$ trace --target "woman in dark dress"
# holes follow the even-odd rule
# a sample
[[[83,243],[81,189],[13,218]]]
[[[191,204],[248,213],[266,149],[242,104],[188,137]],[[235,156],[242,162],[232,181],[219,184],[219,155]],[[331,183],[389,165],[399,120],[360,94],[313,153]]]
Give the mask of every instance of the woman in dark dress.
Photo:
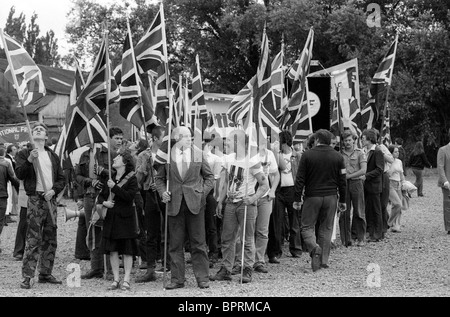
[[[134,160],[129,151],[124,151],[114,159],[112,167],[112,179],[108,180],[107,184],[99,197],[99,201],[106,209],[106,215],[104,219],[102,238],[102,246],[105,254],[109,254],[112,269],[114,277],[114,281],[108,289],[113,290],[120,288],[126,290],[130,290],[130,278],[133,260],[133,256],[139,255],[137,238],[138,236],[136,216],[134,201],[135,196],[138,190],[138,186],[134,170]],[[124,269],[125,272],[122,285],[120,285],[119,268],[119,255],[123,255]],[[113,197],[109,197],[110,190]]]

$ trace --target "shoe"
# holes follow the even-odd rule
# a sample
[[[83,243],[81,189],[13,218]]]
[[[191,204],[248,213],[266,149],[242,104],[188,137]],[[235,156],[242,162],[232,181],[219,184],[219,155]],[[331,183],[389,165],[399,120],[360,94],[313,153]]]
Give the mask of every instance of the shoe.
[[[179,283],[171,282],[170,284],[166,285],[165,289],[167,290],[171,290],[180,288],[184,288],[185,284],[183,283]]]
[[[199,282],[198,285],[199,288],[204,289],[209,288],[209,283],[207,282]]]
[[[320,267],[326,269],[330,268],[329,267],[329,265],[325,264],[321,264]]]
[[[401,233],[401,230],[397,228],[393,228],[392,227],[391,232],[397,233]]]
[[[252,268],[250,267],[245,267],[243,272],[242,279],[242,283],[250,283],[252,280]]]
[[[241,266],[235,265],[232,270],[231,273],[231,275],[237,275],[241,274]]]
[[[23,255],[16,255],[12,257],[17,261],[22,261],[23,259]],[[0,252],[1,254],[1,250]]]
[[[446,233],[450,235],[450,231],[449,231]]]
[[[106,289],[109,290],[115,290],[119,289],[120,285],[120,281],[113,281],[113,283]]]
[[[291,256],[294,258],[300,258],[301,256],[301,252],[291,252]]]
[[[31,278],[25,278],[24,281],[21,282],[20,287],[20,288],[25,289],[30,289],[31,287],[31,282],[30,284]]]
[[[268,271],[266,267],[262,264],[260,264],[254,267],[254,271],[260,273],[268,273]]]
[[[367,241],[371,243],[380,242],[381,240],[382,239],[369,238]]]
[[[128,281],[124,281],[121,286],[120,289],[126,291],[127,291],[131,290],[130,283]]]
[[[40,274],[38,279],[38,283],[42,283],[57,284],[62,284],[62,281],[58,280],[52,275],[44,275]]]
[[[155,270],[155,273],[163,274],[164,272],[164,267],[159,268],[161,269]],[[166,267],[166,273],[169,272],[170,272],[170,267]]]
[[[232,279],[231,275],[232,275],[230,271],[228,271],[223,265],[218,272],[213,276],[209,276],[211,277],[209,279],[212,281],[221,281],[226,280],[231,281]]]
[[[314,272],[320,269],[321,263],[321,257],[322,249],[319,247],[321,246],[316,246],[313,250],[311,254],[312,261],[311,262],[313,272]]]
[[[112,272],[107,272],[106,277],[105,279],[109,281],[114,281],[114,276]]]
[[[269,259],[269,263],[275,264],[279,264],[280,262],[278,258],[276,257],[270,257]]]
[[[423,194],[419,194],[418,197],[424,197],[424,195]]]
[[[144,261],[144,263],[143,261],[139,267],[139,269],[147,269],[147,262]]]
[[[359,247],[365,246],[366,243],[363,241],[358,241],[356,245]]]
[[[102,271],[96,270],[89,270],[88,272],[82,275],[81,274],[81,279],[86,279],[99,278],[103,278],[104,275]]]
[[[147,282],[154,281],[157,279],[155,272],[153,269],[147,269],[147,272],[143,276],[136,278],[135,282],[138,283],[143,283]]]

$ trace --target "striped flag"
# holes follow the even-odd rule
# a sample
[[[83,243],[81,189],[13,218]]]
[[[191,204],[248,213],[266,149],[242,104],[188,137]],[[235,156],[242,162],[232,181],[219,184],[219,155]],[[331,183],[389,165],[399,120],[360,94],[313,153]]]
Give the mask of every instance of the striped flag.
[[[257,78],[256,85],[253,90],[254,108],[252,112],[253,116],[252,120],[255,126],[257,132],[257,141],[259,142],[261,137],[266,140],[274,133],[278,135],[280,132],[276,118],[276,111],[272,91],[272,64],[269,55],[269,43],[266,31],[266,27],[264,27],[263,36],[261,46],[261,56],[260,58],[256,76]]]
[[[148,30],[137,44],[135,50],[136,58],[140,67],[141,67],[140,72],[147,72],[150,70],[157,71],[158,66],[165,63],[168,63],[166,48],[165,21],[164,16],[163,5],[161,1],[160,9],[154,18]]]
[[[69,103],[66,114],[66,120],[62,128],[62,130],[56,146],[55,151],[61,159],[61,164],[63,165],[65,159],[70,159],[69,153],[65,151],[67,139],[68,129],[77,100],[81,93],[85,85],[83,77],[77,61],[76,62],[76,67],[74,83],[70,94]],[[84,129],[83,128],[74,141],[77,147],[81,147],[87,144],[102,143],[107,142],[107,129],[106,125],[100,116],[96,115],[93,119],[91,119]]]
[[[107,44],[105,36],[102,43],[93,68],[90,74],[85,87],[82,91],[77,100],[73,109],[69,123],[68,128],[66,145],[63,151],[70,153],[79,147],[90,143],[92,139],[88,138],[77,138],[80,134],[83,135],[86,130],[89,136],[89,123],[98,115],[102,120],[95,119],[93,123],[101,125],[101,121],[105,122],[106,103],[112,104],[119,102],[120,98],[119,89],[113,75],[112,66],[109,60]],[[97,134],[101,130],[96,129],[92,131],[94,140],[101,137]]]
[[[150,97],[148,96],[147,91],[143,85],[139,75],[138,75],[132,42],[131,33],[128,22],[128,33],[125,40],[123,51],[121,67],[120,100],[120,114],[140,130],[144,125],[146,127],[151,124],[156,124],[156,119],[153,114],[153,109]]]
[[[306,77],[309,73],[309,69],[311,61],[314,38],[314,32],[312,28],[309,31],[308,37],[306,40],[305,45],[299,59],[294,62],[289,69],[287,76],[290,83],[289,100],[287,108],[281,117],[280,122],[282,129],[288,129],[292,126],[292,132],[294,136],[297,130],[296,127],[302,129],[307,129],[307,132],[301,132],[301,134],[309,134],[311,129],[304,124],[307,122],[301,115],[309,115],[307,109],[300,110],[303,108],[307,107],[307,82]]]
[[[380,107],[382,110],[381,99],[391,84],[395,58],[398,41],[398,34],[385,55],[372,79],[368,93],[368,101],[365,106],[361,110],[363,128],[366,129],[375,128],[380,116]]]
[[[41,71],[27,52],[19,43],[5,33],[0,28],[0,33],[5,51],[8,61],[8,65],[4,74],[5,78],[13,85],[18,95],[19,100],[23,103],[24,106],[37,101],[45,95],[46,91]]]
[[[196,56],[196,64],[193,71],[192,86],[191,112],[191,115],[197,118],[197,117],[204,122],[204,126],[206,127],[206,122],[208,113],[206,105],[201,76],[199,58],[198,53]],[[198,116],[196,115],[198,111]]]
[[[271,77],[273,96],[276,114],[276,118],[280,118],[282,114],[286,111],[288,100],[287,95],[285,89],[285,77],[286,67],[284,55],[284,44],[282,44],[282,47],[279,53],[275,57],[272,62],[272,73]]]
[[[238,93],[232,100],[228,110],[227,111],[227,115],[230,121],[232,121],[236,125],[240,124],[244,119],[248,112],[252,96],[253,88],[256,82],[256,74],[250,80]]]
[[[305,140],[312,131],[311,119],[309,115],[307,93],[307,80],[306,78],[309,73],[311,59],[314,39],[314,32],[311,27],[303,50],[299,58],[289,69],[287,77],[291,84],[289,95],[289,100],[287,108],[280,120],[281,129],[291,129],[294,139],[294,144]]]

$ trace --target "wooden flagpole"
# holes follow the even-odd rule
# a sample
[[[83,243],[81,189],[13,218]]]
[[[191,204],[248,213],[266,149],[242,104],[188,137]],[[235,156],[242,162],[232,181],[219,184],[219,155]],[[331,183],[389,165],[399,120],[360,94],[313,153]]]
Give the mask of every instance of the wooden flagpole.
[[[14,81],[15,89],[18,95],[20,105],[22,109],[26,124],[31,145],[35,148],[34,140],[33,140],[30,123],[27,115],[24,103],[23,96],[21,96],[18,90],[19,88],[15,71],[7,45],[4,36],[3,29],[0,28],[0,34],[9,65],[10,65],[10,69],[13,80]],[[45,193],[48,193],[48,189],[46,185],[41,166],[38,159],[33,159],[33,165],[36,172],[37,170],[37,175],[41,180],[43,187]],[[47,201],[47,203],[52,221],[55,226],[57,225],[57,220],[54,215],[52,205],[50,201]],[[46,131],[47,136],[48,131]],[[56,198],[56,196],[53,197]]]
[[[246,178],[247,180],[245,188],[245,193],[244,197],[247,197],[248,193],[248,186],[249,172],[250,168],[249,166],[250,162],[251,148],[252,137],[253,127],[253,116],[254,98],[252,95],[251,99],[249,113],[249,122],[248,126],[249,130],[248,145],[248,149],[247,147],[248,152],[245,157],[245,165],[247,169],[246,172]],[[241,256],[241,275],[240,282],[242,285],[243,281],[244,258],[245,240],[245,232],[247,217],[248,206],[246,204],[244,207],[244,218],[242,228],[242,236],[241,240],[242,245]],[[244,138],[244,146],[245,144],[245,136]]]

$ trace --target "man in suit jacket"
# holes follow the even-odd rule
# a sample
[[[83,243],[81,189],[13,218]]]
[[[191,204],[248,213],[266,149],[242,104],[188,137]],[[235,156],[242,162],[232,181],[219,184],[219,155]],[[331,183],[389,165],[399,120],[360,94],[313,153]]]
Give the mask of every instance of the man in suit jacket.
[[[185,233],[189,236],[193,269],[199,288],[209,288],[209,263],[205,235],[205,220],[204,211],[206,203],[206,197],[214,185],[214,176],[207,161],[203,157],[202,150],[192,145],[192,134],[189,128],[182,126],[173,129],[173,137],[176,142],[170,151],[170,168],[166,170],[166,165],[160,165],[156,166],[157,173],[155,179],[157,189],[164,203],[168,204],[169,253],[171,261],[171,283],[164,287],[168,290],[184,287],[185,277],[185,266],[184,251]],[[169,189],[167,190],[167,182],[169,180]]]
[[[377,242],[384,238],[383,229],[383,223],[381,201],[380,195],[382,192],[382,179],[384,168],[384,158],[383,153],[377,146],[377,133],[373,130],[365,130],[362,134],[361,141],[366,150],[367,156],[367,167],[364,184],[365,208],[367,224],[367,229],[369,233],[369,238],[368,242]]]
[[[450,142],[447,145],[440,147],[438,151],[437,158],[438,182],[438,186],[442,188],[443,198],[444,227],[448,234],[450,234],[450,182],[449,184],[450,176]],[[449,137],[450,135],[450,129],[449,131]]]

